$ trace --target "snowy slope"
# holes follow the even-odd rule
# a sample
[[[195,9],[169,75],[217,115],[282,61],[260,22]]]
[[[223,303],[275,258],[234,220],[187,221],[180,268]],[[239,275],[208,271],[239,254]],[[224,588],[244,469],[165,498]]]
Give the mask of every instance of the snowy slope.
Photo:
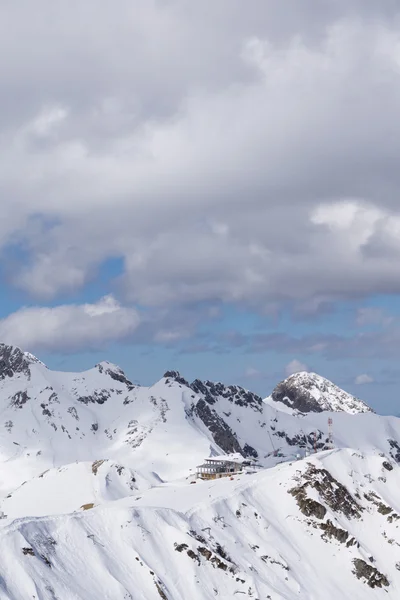
[[[229,600],[239,597],[263,600],[312,600],[346,598],[365,600],[382,597],[388,600],[397,600],[400,593],[400,573],[396,565],[400,562],[399,503],[400,468],[377,455],[361,455],[347,449],[322,454],[303,461],[278,466],[255,475],[208,483],[162,485],[134,498],[119,500],[91,510],[64,516],[0,521],[0,598],[18,600],[31,598],[67,600],[133,600],[204,600],[214,598]]]
[[[146,476],[108,460],[100,460],[92,463],[86,462],[79,462],[54,469],[50,469],[24,483],[9,494],[0,503],[0,509],[9,518],[19,518],[27,515],[36,516],[56,515],[62,513],[71,513],[90,505],[97,505],[126,497],[160,484],[161,480],[154,475],[146,474]]]
[[[104,362],[83,373],[52,372],[36,358],[14,347],[0,345],[0,510],[4,516],[0,520],[0,600],[151,599],[178,600],[220,598],[297,599],[376,598],[379,593],[390,599],[399,597],[400,541],[398,531],[400,468],[400,419],[377,415],[319,376],[295,378],[296,390],[305,386],[318,409],[300,410],[296,403],[266,400],[240,387],[198,380],[191,383],[172,370],[151,387],[133,385],[117,366]],[[195,469],[206,457],[235,452],[255,459],[263,468],[259,474],[211,482],[195,482]],[[328,419],[333,419],[333,443],[338,450],[329,452]],[[318,453],[297,461],[316,449]]]
[[[330,381],[314,373],[304,372],[299,372],[291,376],[277,385],[266,402],[273,403],[282,403],[290,409],[294,411],[305,412],[320,412],[325,411],[340,412],[342,411],[351,414],[355,414],[367,412],[373,412],[372,409],[359,399],[349,394],[341,389]]]

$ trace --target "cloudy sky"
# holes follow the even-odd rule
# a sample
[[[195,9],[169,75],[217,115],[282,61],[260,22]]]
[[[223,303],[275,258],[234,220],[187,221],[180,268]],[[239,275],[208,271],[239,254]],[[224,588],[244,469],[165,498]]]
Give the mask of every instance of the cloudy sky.
[[[33,352],[54,369],[84,369],[105,358],[121,365],[136,382],[153,383],[169,368],[177,368],[188,378],[201,377],[239,383],[266,396],[276,381],[299,369],[316,370],[384,412],[400,413],[400,167],[400,12],[397,1],[355,0],[202,0],[119,0],[17,3],[0,0],[0,262],[1,266],[0,339]]]

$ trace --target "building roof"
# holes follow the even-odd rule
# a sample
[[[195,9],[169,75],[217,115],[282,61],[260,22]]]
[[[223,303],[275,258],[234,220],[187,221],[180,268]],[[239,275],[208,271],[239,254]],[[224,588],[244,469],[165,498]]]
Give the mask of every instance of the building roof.
[[[247,461],[240,453],[231,453],[231,454],[212,456],[208,458],[205,459],[206,462],[210,461],[227,462],[241,464]]]

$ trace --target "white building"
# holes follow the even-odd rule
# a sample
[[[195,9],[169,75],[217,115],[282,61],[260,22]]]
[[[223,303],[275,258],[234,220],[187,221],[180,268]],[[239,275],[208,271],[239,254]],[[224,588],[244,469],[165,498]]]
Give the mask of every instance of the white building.
[[[204,480],[213,479],[230,476],[239,473],[243,472],[243,468],[251,464],[251,461],[245,458],[239,453],[235,453],[233,454],[229,454],[207,458],[202,465],[197,466],[197,478],[204,479]]]

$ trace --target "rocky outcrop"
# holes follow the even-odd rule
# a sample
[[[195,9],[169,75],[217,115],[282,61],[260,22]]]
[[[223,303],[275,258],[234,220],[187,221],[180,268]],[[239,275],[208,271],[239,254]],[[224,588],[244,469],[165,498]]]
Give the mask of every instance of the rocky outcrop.
[[[353,572],[357,578],[365,581],[369,587],[374,588],[380,588],[389,586],[389,582],[386,576],[381,573],[374,567],[363,560],[357,558],[353,560],[354,568]]]
[[[233,404],[242,407],[248,407],[259,412],[262,412],[263,402],[261,397],[239,386],[233,385],[227,386],[220,382],[215,383],[210,381],[203,382],[197,379],[190,385],[190,386],[193,391],[204,396],[204,398],[209,404],[213,404],[219,399],[226,399]]]
[[[30,364],[34,361],[17,347],[9,346],[4,344],[0,344],[0,379],[11,378],[19,374],[23,374],[30,380]]]
[[[199,400],[194,408],[194,412],[201,420],[211,433],[216,444],[226,453],[242,453],[242,449],[234,433],[223,419],[213,410],[210,407],[205,400]]]
[[[326,506],[336,513],[341,513],[348,518],[360,518],[363,508],[350,493],[347,488],[332,476],[330,472],[325,469],[318,469],[314,464],[309,464],[305,473],[301,474],[301,482],[289,491],[296,499],[301,511],[308,516],[313,513],[317,512],[317,504],[322,506],[325,510],[324,515],[322,509],[318,509],[318,514],[323,516],[314,515],[322,519],[326,514]],[[308,489],[317,491],[321,503],[309,498],[307,493]]]
[[[166,380],[166,384],[171,384],[171,381],[175,382],[182,386],[186,386],[186,387],[190,388],[190,385],[186,379],[184,379],[178,371],[170,370],[172,371],[166,371],[163,376]]]

